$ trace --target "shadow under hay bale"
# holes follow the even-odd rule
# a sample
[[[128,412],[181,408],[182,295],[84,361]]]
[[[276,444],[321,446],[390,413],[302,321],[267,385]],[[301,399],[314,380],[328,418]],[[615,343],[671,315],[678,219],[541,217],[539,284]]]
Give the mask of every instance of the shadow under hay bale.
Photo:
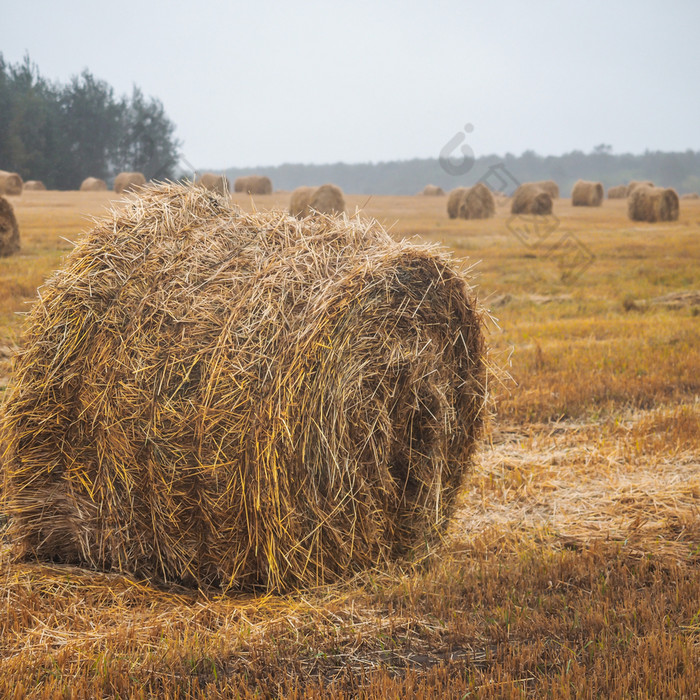
[[[122,172],[115,177],[114,184],[114,192],[119,194],[133,192],[146,185],[146,178],[141,172]]]
[[[460,187],[452,190],[449,194],[447,204],[447,211],[450,219],[456,219],[459,213],[459,207],[462,196],[467,192],[469,188],[464,187]]]
[[[623,199],[627,197],[627,186],[625,185],[610,186],[607,193],[608,199]]]
[[[538,183],[524,183],[517,188],[513,195],[511,203],[511,214],[552,215],[553,201],[551,195],[540,187]]]
[[[486,219],[495,216],[495,200],[492,193],[487,186],[482,183],[478,183],[463,193],[459,203],[458,216],[463,219]]]
[[[481,426],[485,379],[480,314],[462,272],[434,247],[394,241],[378,223],[337,217],[314,217],[299,221],[283,212],[245,212],[201,188],[161,185],[145,190],[101,222],[68,255],[64,267],[49,280],[29,315],[15,369],[15,383],[5,404],[0,436],[5,445],[3,509],[10,516],[6,534],[17,555],[64,561],[168,581],[236,589],[282,590],[336,580],[363,568],[380,565],[420,543],[435,540],[452,509]]]
[[[20,238],[19,229],[12,205],[7,201],[4,197],[0,196],[0,257],[7,257],[19,251],[20,247]]]
[[[80,187],[80,191],[107,191],[107,186],[106,182],[102,179],[93,177],[88,177],[83,180]]]
[[[651,187],[643,185],[636,188],[628,198],[628,215],[631,220],[648,222],[669,221],[676,221],[679,217],[679,199],[677,193],[672,188]]]
[[[11,195],[21,195],[23,188],[23,181],[20,175],[16,173],[0,170],[0,194]]]
[[[243,193],[251,195],[260,195],[271,194],[273,190],[272,184],[270,178],[266,176],[253,175],[238,177],[234,182],[234,191],[237,193]]]
[[[228,179],[224,174],[208,173],[204,173],[196,180],[199,186],[211,191],[216,192],[221,195],[226,196],[230,193],[230,184]]]
[[[30,191],[46,191],[46,187],[42,181],[35,180],[31,180],[24,183],[24,189]]]
[[[604,190],[601,182],[578,180],[574,185],[572,191],[572,206],[589,206],[594,207],[601,206],[604,196]]]

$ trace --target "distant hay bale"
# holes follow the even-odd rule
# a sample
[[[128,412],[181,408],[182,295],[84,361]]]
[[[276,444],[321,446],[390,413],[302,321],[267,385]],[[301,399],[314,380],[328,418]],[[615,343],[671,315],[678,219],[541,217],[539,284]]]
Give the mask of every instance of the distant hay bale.
[[[608,199],[623,199],[627,197],[627,185],[618,185],[616,186],[612,186],[608,188],[608,194],[607,192]]]
[[[447,210],[449,218],[452,219],[457,218],[459,211],[459,205],[462,197],[469,189],[465,187],[459,187],[452,190],[449,194],[447,202]]]
[[[516,190],[513,195],[511,205],[511,214],[518,214],[543,215],[548,215],[552,214],[553,202],[551,195],[540,187],[538,183],[522,183]]]
[[[309,204],[314,191],[313,187],[302,186],[294,190],[291,195],[289,211],[291,215],[298,218],[302,218],[308,216],[310,212],[309,208]]]
[[[273,190],[270,178],[266,176],[253,175],[238,177],[234,183],[234,191],[237,193],[245,193],[251,195],[262,195],[271,194]]]
[[[146,181],[145,176],[139,172],[122,172],[115,177],[114,184],[114,190],[117,194],[132,192],[146,185]]]
[[[2,512],[9,517],[4,534],[17,556],[72,563],[162,581],[223,588],[284,590],[329,582],[390,561],[420,543],[435,542],[452,510],[481,428],[485,381],[481,316],[463,271],[433,247],[395,241],[378,223],[330,216],[297,220],[280,211],[245,212],[218,195],[199,188],[168,184],[146,189],[96,225],[68,255],[63,268],[48,280],[28,317],[0,425],[3,446]]]
[[[551,180],[547,180],[543,181],[538,181],[534,183],[550,195],[553,200],[559,198],[560,194],[559,186],[555,181]]]
[[[695,200],[700,199],[700,195],[697,193],[686,193],[679,197],[683,200]]]
[[[444,190],[441,187],[429,184],[430,185],[426,185],[422,192],[423,196],[444,196],[445,194]]]
[[[208,173],[203,173],[197,180],[198,185],[208,190],[213,191],[225,196],[230,193],[230,184],[228,179],[224,174]]]
[[[675,221],[679,219],[679,198],[676,192],[672,188],[651,187],[643,185],[635,188],[628,198],[628,215],[631,220],[648,222]]]
[[[13,195],[19,195],[22,193],[23,185],[23,181],[20,175],[14,172],[11,172],[0,170],[0,194]]]
[[[20,240],[19,229],[12,205],[4,197],[0,196],[0,257],[7,257],[17,252],[20,248]]]
[[[80,186],[80,191],[107,191],[107,186],[106,182],[102,179],[93,177],[88,177],[83,180]]]
[[[345,212],[345,202],[342,190],[338,187],[332,184],[324,184],[316,189],[311,196],[309,203],[309,208],[313,211],[322,214],[339,214]]]
[[[31,180],[24,183],[24,189],[31,191],[46,191],[46,187],[42,181],[36,180]]]
[[[572,191],[572,206],[590,206],[594,207],[601,206],[604,196],[604,190],[601,182],[578,180],[574,185]]]
[[[627,195],[628,197],[633,193],[635,189],[641,186],[655,187],[654,183],[650,181],[633,181],[628,182],[627,189]]]
[[[463,193],[459,203],[458,216],[463,219],[484,219],[493,217],[495,214],[495,200],[493,195],[488,187],[482,183],[478,183]]]

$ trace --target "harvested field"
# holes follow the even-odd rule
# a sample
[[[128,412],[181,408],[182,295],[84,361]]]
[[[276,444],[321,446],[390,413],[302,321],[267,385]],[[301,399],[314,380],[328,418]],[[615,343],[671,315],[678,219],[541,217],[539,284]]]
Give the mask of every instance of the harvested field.
[[[91,697],[117,696],[334,698],[439,697],[694,697],[700,684],[698,601],[700,597],[700,369],[696,295],[700,289],[700,201],[684,200],[677,221],[630,222],[625,200],[608,200],[603,207],[573,207],[568,200],[557,200],[558,229],[549,234],[544,250],[528,248],[506,227],[511,212],[501,209],[489,220],[449,220],[441,197],[371,197],[346,195],[347,210],[378,218],[396,238],[415,235],[420,242],[445,242],[456,255],[476,262],[480,300],[492,307],[499,323],[487,333],[491,362],[503,369],[490,387],[497,406],[442,543],[416,561],[388,564],[340,583],[285,595],[220,595],[213,588],[195,591],[72,566],[12,560],[7,538],[0,549],[0,696]],[[116,196],[110,192],[49,192],[12,201],[22,234],[22,254],[0,261],[0,371],[3,387],[12,383],[10,356],[18,343],[23,312],[36,292],[86,226],[84,214],[99,215]],[[570,232],[596,256],[582,276],[563,282],[562,261],[547,253],[563,231]],[[286,209],[290,195],[267,195],[266,206]],[[231,197],[249,212],[261,205],[243,194]]]

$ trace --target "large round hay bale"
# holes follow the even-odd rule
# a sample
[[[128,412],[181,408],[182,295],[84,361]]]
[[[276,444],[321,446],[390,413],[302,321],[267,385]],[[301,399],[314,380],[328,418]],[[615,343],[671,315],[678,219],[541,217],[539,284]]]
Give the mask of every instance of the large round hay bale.
[[[228,179],[224,174],[208,173],[203,173],[197,180],[198,185],[208,190],[216,192],[222,195],[228,195],[230,191],[230,184]]]
[[[465,187],[459,187],[452,190],[449,194],[447,202],[447,210],[449,218],[452,219],[457,218],[459,211],[459,207],[462,196],[469,190]]]
[[[700,199],[700,195],[697,193],[692,192],[694,193],[687,193],[683,194],[680,198],[683,200],[695,200]]]
[[[332,184],[326,184],[317,188],[312,194],[309,203],[309,208],[314,212],[322,214],[339,214],[345,212],[345,202],[342,190],[338,187]]]
[[[310,217],[300,221],[280,211],[244,212],[216,194],[194,187],[160,185],[145,190],[94,227],[67,257],[64,267],[50,278],[29,315],[0,425],[0,440],[5,444],[3,510],[10,517],[4,534],[18,555],[63,561],[167,581],[232,588],[285,589],[328,582],[383,563],[439,535],[453,507],[481,425],[485,386],[480,315],[463,272],[433,247],[395,241],[378,223],[340,217]]]
[[[309,204],[315,188],[303,186],[294,190],[291,195],[289,211],[291,215],[300,218],[307,217],[310,213]]]
[[[93,177],[88,177],[83,180],[80,186],[80,191],[107,191],[107,186],[106,182],[102,179]]]
[[[672,188],[651,187],[643,185],[635,188],[628,198],[628,215],[630,219],[637,221],[651,222],[666,221],[676,221],[679,217],[679,199],[677,193]]]
[[[42,181],[36,180],[30,180],[25,182],[23,188],[29,191],[46,191],[46,187]]]
[[[117,193],[125,193],[132,192],[142,187],[146,184],[145,176],[139,172],[121,172],[116,177],[114,181],[114,191]]]
[[[551,195],[545,191],[536,183],[522,183],[516,190],[513,195],[511,203],[511,214],[548,215],[552,214],[553,202]]]
[[[462,196],[459,203],[458,216],[464,219],[484,219],[493,217],[495,214],[495,200],[489,188],[482,183],[477,183],[476,185],[468,189]]]
[[[553,200],[559,198],[560,194],[559,186],[555,181],[551,180],[547,180],[543,181],[538,181],[534,183],[550,195]]]
[[[238,177],[234,183],[234,191],[237,193],[244,193],[254,195],[260,195],[271,194],[273,190],[270,178],[266,176],[253,175]]]
[[[0,196],[0,256],[5,257],[9,256],[17,252],[20,248],[20,240],[19,229],[12,205],[4,197]]]
[[[627,188],[627,195],[628,197],[633,193],[635,189],[641,186],[656,187],[652,181],[635,181],[633,180],[628,183]]]
[[[441,187],[430,184],[425,186],[422,192],[423,196],[444,196],[445,194],[444,190]]]
[[[20,175],[14,172],[0,170],[0,194],[13,195],[19,195],[22,193],[23,185],[23,181]]]
[[[578,180],[574,185],[572,191],[572,206],[590,206],[594,207],[601,206],[604,196],[604,191],[602,183],[582,180]]]
[[[610,186],[607,193],[608,199],[622,199],[626,198],[627,194],[627,186],[625,185]]]

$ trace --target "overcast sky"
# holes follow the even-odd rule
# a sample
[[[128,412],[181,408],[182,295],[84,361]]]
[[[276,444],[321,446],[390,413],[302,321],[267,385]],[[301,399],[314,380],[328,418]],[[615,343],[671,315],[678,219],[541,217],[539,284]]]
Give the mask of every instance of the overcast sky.
[[[564,1],[560,0],[483,0],[290,2],[271,0],[176,2],[68,0],[57,2],[22,0],[2,3],[0,49],[8,62],[20,61],[27,51],[44,76],[63,82],[86,68],[115,87],[118,94],[130,93],[133,84],[161,100],[175,124],[185,158],[197,168],[310,163],[382,161],[438,156],[443,146],[469,123],[474,126],[465,141],[477,155],[515,153],[531,148],[541,154],[558,154],[576,149],[587,152],[600,142],[612,145],[614,152],[700,149],[700,50],[697,38],[700,22],[699,0]]]

